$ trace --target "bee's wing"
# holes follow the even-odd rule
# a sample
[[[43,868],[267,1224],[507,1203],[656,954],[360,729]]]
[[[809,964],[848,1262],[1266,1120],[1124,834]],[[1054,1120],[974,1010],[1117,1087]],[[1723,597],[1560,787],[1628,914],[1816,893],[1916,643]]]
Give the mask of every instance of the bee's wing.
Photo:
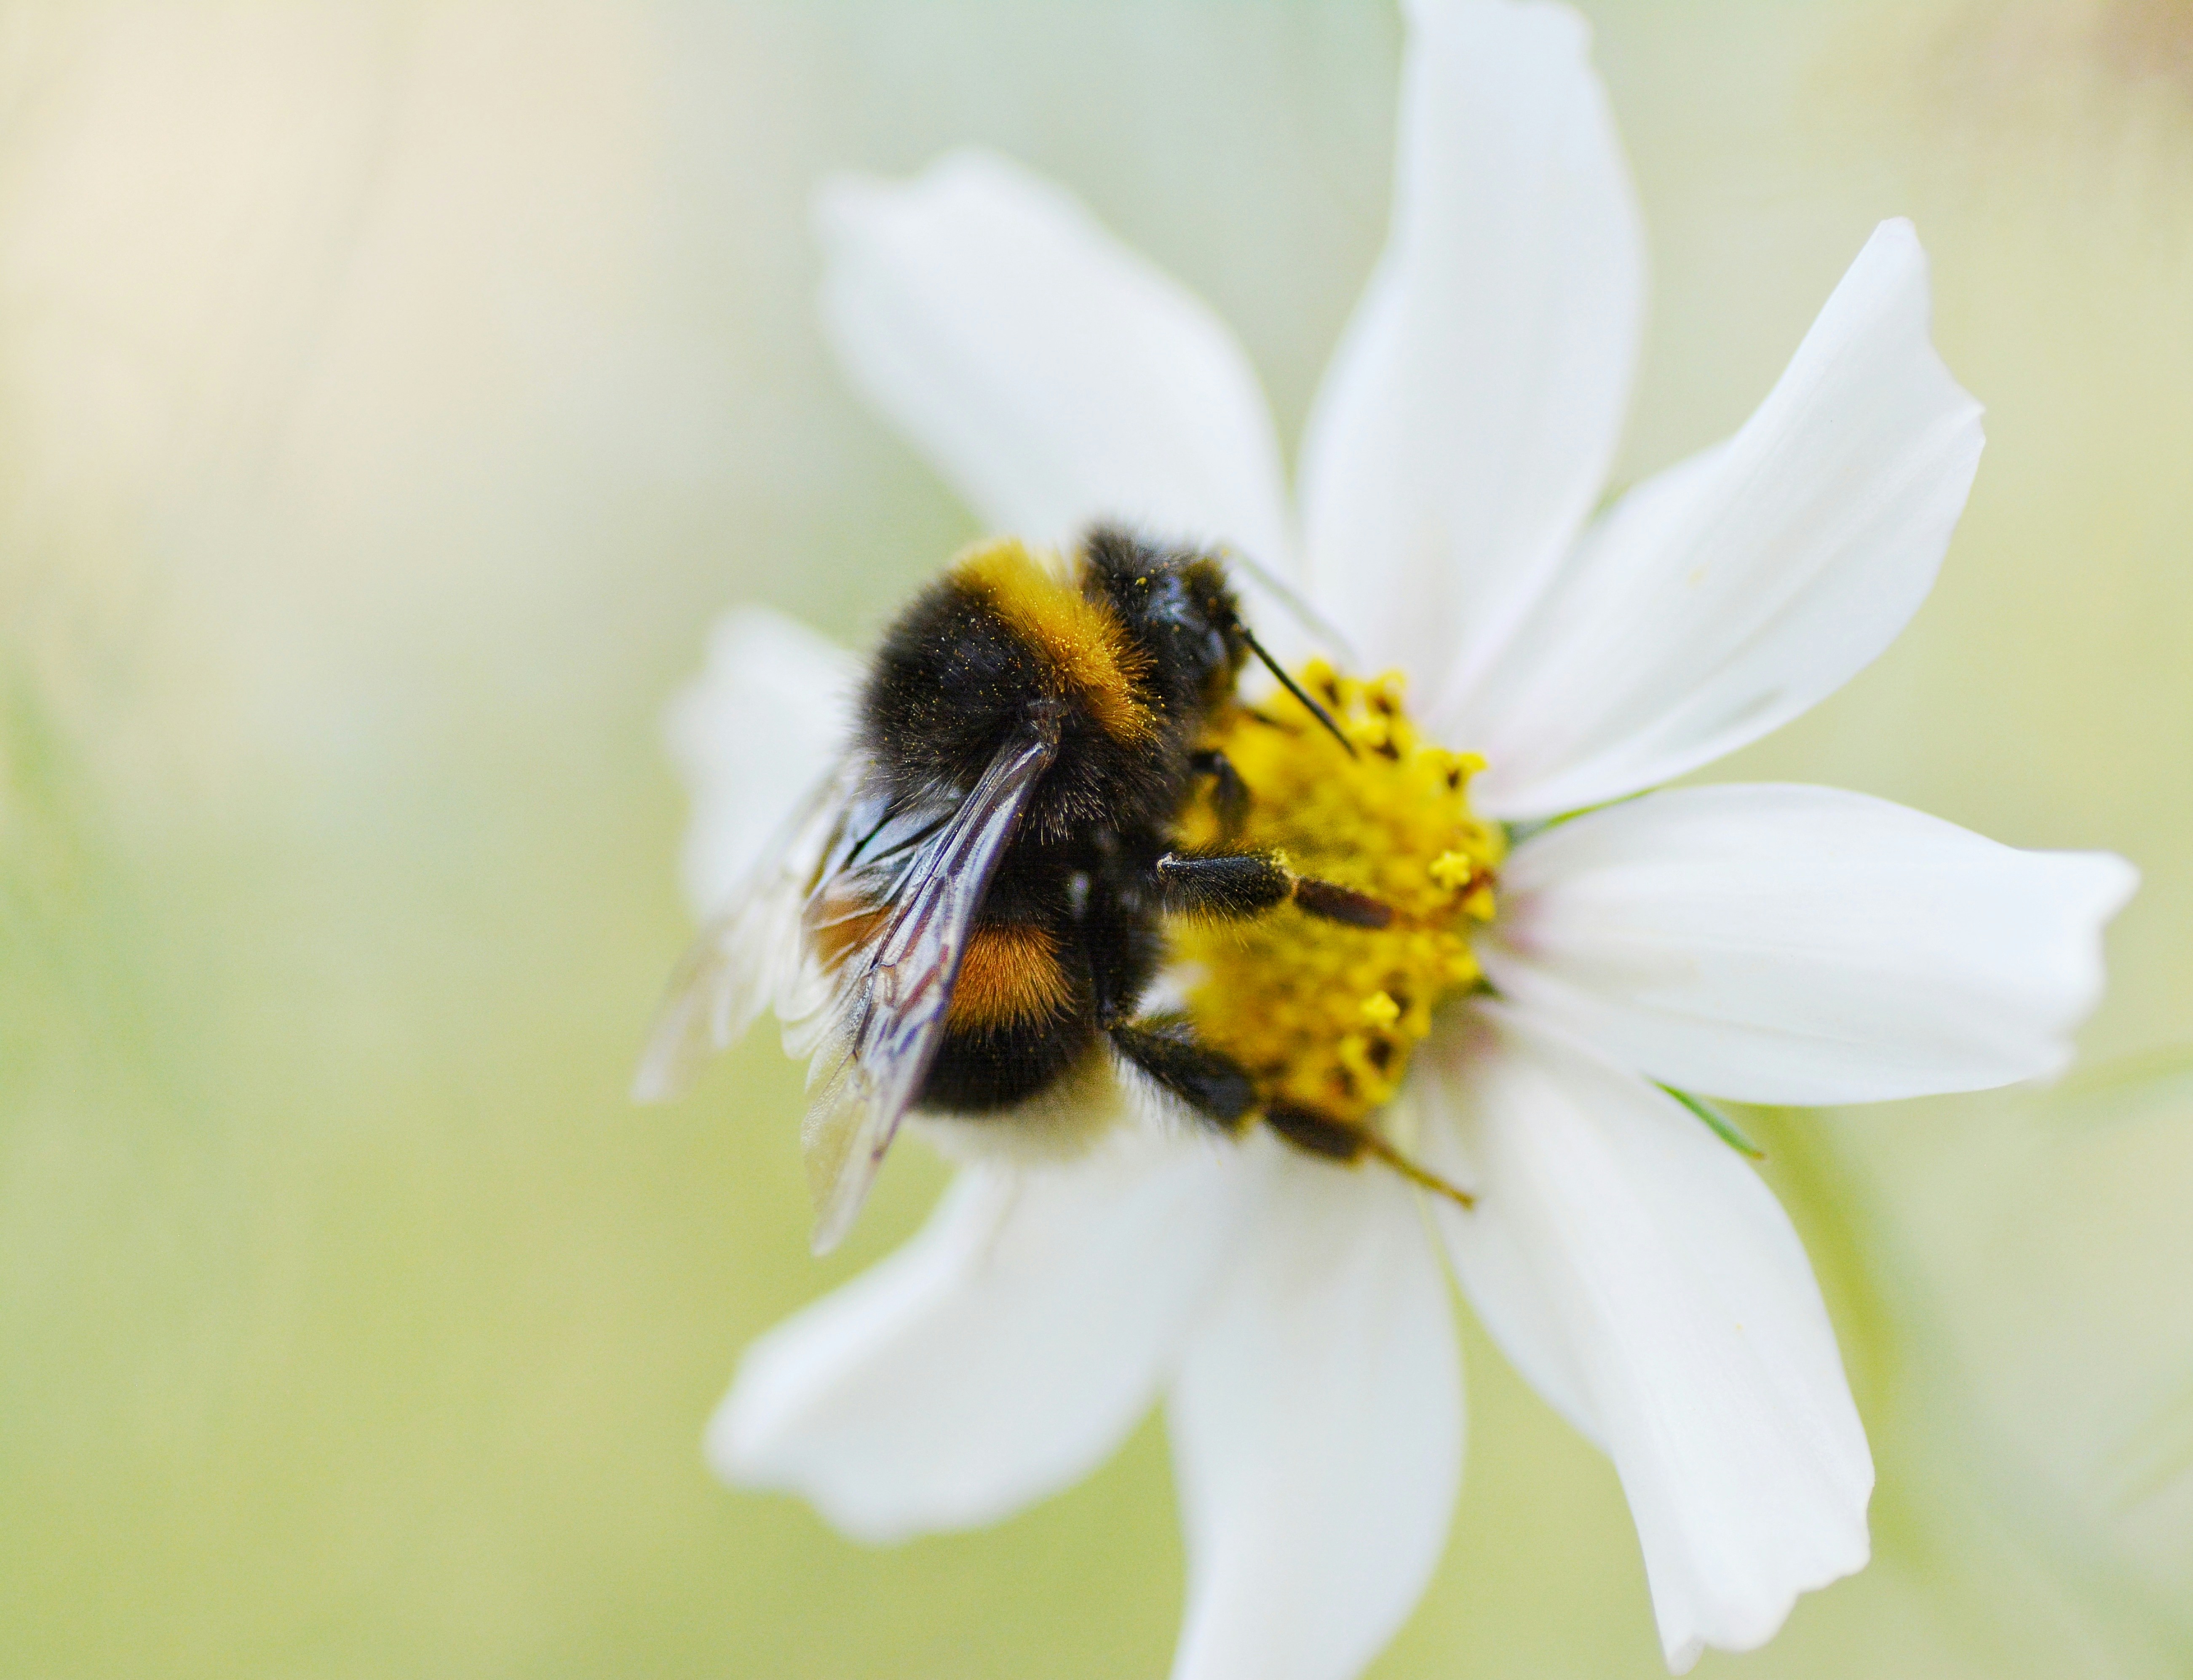
[[[739,1040],[764,1008],[775,1001],[782,1014],[796,998],[806,959],[801,938],[800,910],[825,856],[837,845],[862,767],[849,758],[805,796],[684,955],[658,1009],[633,1086],[633,1098],[644,1102],[668,1100],[683,1093],[704,1060]]]
[[[856,1215],[899,1123],[917,1096],[940,1044],[953,989],[976,914],[1032,791],[1056,753],[1057,731],[1031,728],[1001,748],[971,796],[945,814],[903,813],[861,842],[867,849],[842,872],[858,878],[850,894],[826,877],[810,904],[810,934],[834,903],[885,907],[866,911],[872,932],[839,968],[824,1053],[816,1065],[822,1083],[803,1126],[803,1145],[818,1216],[813,1242],[818,1254],[834,1247]]]

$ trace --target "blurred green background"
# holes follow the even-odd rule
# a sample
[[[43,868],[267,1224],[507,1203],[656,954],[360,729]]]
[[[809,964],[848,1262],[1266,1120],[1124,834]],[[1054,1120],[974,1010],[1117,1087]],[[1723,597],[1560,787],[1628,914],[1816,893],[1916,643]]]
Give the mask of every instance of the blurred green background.
[[[657,722],[721,608],[756,598],[856,640],[971,530],[967,515],[839,386],[813,329],[806,196],[827,169],[908,172],[951,143],[989,143],[1057,176],[1239,328],[1291,437],[1383,233],[1400,22],[1383,4],[386,4],[0,8],[0,1675],[1111,1677],[1164,1671],[1182,1574],[1160,1431],[1151,1425],[1092,1482],[995,1532],[866,1551],[788,1500],[724,1491],[701,1468],[697,1437],[744,1341],[912,1229],[942,1179],[934,1159],[902,1149],[848,1249],[811,1262],[794,1136],[799,1077],[760,1033],[678,1108],[634,1112],[622,1093],[644,1022],[688,929],[673,882],[682,809]],[[1904,800],[2018,844],[2118,849],[2147,879],[2111,936],[2113,990],[2084,1040],[2094,1071],[2058,1092],[1755,1121],[1827,1285],[1881,1466],[1873,1568],[1801,1605],[1777,1643],[1703,1675],[2168,1675],[2193,1662],[2193,1066],[2166,1053],[2193,1031],[2193,9],[2190,0],[1587,4],[1652,230],[1655,310],[1624,479],[1726,432],[1761,397],[1875,221],[1909,213],[1934,257],[1940,348],[1989,409],[1990,451],[1941,585],[1904,639],[1841,695],[1718,774],[1829,781]],[[1633,1536],[1612,1476],[1469,1330],[1467,1485],[1444,1568],[1378,1676],[1647,1676],[1663,1672]]]

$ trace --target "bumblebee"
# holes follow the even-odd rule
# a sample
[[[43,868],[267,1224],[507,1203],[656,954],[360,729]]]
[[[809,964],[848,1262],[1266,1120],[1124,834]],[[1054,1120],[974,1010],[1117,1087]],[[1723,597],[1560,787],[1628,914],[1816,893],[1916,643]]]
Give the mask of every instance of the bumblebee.
[[[912,603],[886,631],[865,682],[850,747],[693,949],[674,980],[640,1077],[642,1095],[669,1095],[706,1049],[734,1039],[768,1002],[787,1023],[789,1047],[816,1052],[804,1141],[818,1212],[816,1249],[830,1248],[850,1223],[901,1122],[914,1109],[1009,1124],[1109,1051],[1200,1120],[1230,1134],[1260,1118],[1298,1148],[1343,1162],[1373,1153],[1430,1188],[1469,1199],[1393,1151],[1367,1126],[1275,1099],[1180,1014],[1143,1011],[1165,957],[1166,918],[1251,919],[1290,902],[1311,917],[1367,929],[1388,925],[1390,906],[1350,889],[1297,874],[1274,852],[1177,843],[1182,812],[1205,791],[1222,834],[1237,826],[1249,793],[1222,754],[1205,744],[1253,656],[1353,755],[1348,737],[1252,636],[1220,559],[1100,526],[1068,564],[1049,562],[1010,540],[973,549]]]

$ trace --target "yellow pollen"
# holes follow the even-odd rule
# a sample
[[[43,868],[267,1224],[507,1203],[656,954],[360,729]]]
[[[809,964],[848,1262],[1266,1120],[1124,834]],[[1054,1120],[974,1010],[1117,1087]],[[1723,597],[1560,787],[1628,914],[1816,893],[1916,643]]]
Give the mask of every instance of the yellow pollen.
[[[1403,708],[1399,673],[1358,682],[1314,661],[1298,674],[1357,749],[1351,757],[1299,703],[1282,691],[1254,707],[1232,707],[1203,744],[1224,752],[1249,791],[1246,817],[1229,832],[1209,798],[1200,798],[1183,818],[1178,839],[1184,848],[1280,853],[1291,870],[1376,898],[1395,911],[1390,925],[1373,929],[1312,917],[1290,904],[1249,922],[1184,923],[1170,929],[1174,955],[1200,971],[1188,1003],[1202,1037],[1249,1070],[1263,1102],[1283,1101],[1347,1124],[1360,1123],[1393,1096],[1440,1002],[1479,983],[1469,931],[1492,917],[1504,831],[1473,815],[1466,797],[1468,780],[1483,761],[1423,741]]]
[[[1452,890],[1464,886],[1475,876],[1478,867],[1477,862],[1464,853],[1450,849],[1432,860],[1429,871],[1438,886]]]

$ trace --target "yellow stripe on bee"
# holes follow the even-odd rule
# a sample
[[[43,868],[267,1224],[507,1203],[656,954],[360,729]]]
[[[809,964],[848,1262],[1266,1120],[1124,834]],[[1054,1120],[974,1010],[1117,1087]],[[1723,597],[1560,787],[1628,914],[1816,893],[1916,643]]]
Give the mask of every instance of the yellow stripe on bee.
[[[1088,599],[1057,571],[1042,563],[1016,538],[986,544],[964,554],[954,567],[957,576],[981,592],[992,609],[1048,666],[1060,694],[1079,697],[1104,733],[1126,744],[1147,740],[1157,732],[1157,720],[1137,696],[1136,684],[1148,664],[1108,607]]]

